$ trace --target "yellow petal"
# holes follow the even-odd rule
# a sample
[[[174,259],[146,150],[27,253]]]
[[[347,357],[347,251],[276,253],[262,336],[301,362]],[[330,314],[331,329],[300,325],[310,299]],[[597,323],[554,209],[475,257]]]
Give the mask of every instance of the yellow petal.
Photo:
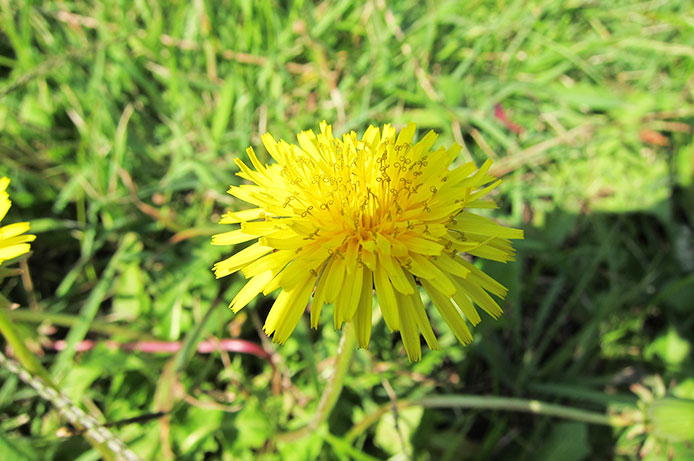
[[[307,243],[302,236],[294,234],[295,233],[284,231],[285,232],[279,231],[268,235],[259,239],[259,244],[270,247],[277,250],[285,250],[290,249],[297,250]]]
[[[235,314],[244,307],[261,292],[265,286],[269,283],[273,276],[270,270],[252,277],[237,294],[232,301],[229,306]]]
[[[466,279],[462,279],[458,278],[457,281],[474,302],[494,318],[498,318],[503,312],[497,303],[478,285]]]
[[[397,302],[401,336],[409,361],[419,361],[421,358],[421,346],[419,336],[419,332],[417,326],[412,299],[413,296],[419,296],[419,294],[405,295],[395,291]]]
[[[515,261],[515,252],[499,248],[491,244],[486,244],[484,245],[480,245],[474,248],[467,250],[469,254],[480,257],[485,259],[489,259],[495,261],[502,262]]]
[[[410,260],[410,272],[419,277],[426,279],[440,291],[450,297],[457,291],[447,275],[442,271],[427,257],[414,253],[413,253]]]
[[[469,198],[467,199],[470,201],[474,201],[483,196],[487,194],[497,187],[497,186],[501,184],[502,180],[496,180],[491,184],[471,194]]]
[[[9,239],[16,236],[28,231],[30,228],[30,224],[27,222],[21,222],[7,225],[0,228],[0,241]]]
[[[366,265],[369,270],[374,271],[376,267],[377,262],[376,261],[376,256],[374,252],[366,250],[367,249],[362,248],[361,255],[361,261]]]
[[[347,273],[349,277],[355,269],[357,265],[358,261],[357,262],[359,246],[356,239],[351,239],[348,244],[347,249],[344,255]]]
[[[335,307],[334,318],[335,328],[338,329],[342,327],[343,322],[351,320],[358,306],[360,299],[362,287],[364,270],[362,265],[356,267],[353,273],[345,277],[338,297],[335,302]]]
[[[453,276],[451,280],[456,287],[456,292],[452,297],[458,307],[469,321],[474,325],[477,325],[481,320],[480,316],[470,299],[470,296],[466,289],[458,282],[462,279]]]
[[[453,275],[458,277],[465,278],[470,273],[470,269],[464,264],[465,260],[464,260],[458,256],[452,257],[445,253],[443,253],[436,258],[434,263],[442,270],[452,274]]]
[[[386,271],[382,264],[378,264],[373,274],[374,286],[376,290],[377,298],[385,322],[391,332],[399,330],[399,320],[397,304],[397,299],[392,284],[391,284]]]
[[[274,139],[271,134],[266,133],[260,137],[262,141],[269,154],[277,161],[281,164],[282,157],[279,154],[277,147],[277,143]]]
[[[13,246],[18,244],[31,242],[35,240],[37,236],[30,234],[22,234],[24,235],[19,235],[6,239],[0,241],[0,247],[6,247]]]
[[[470,280],[478,284],[487,291],[492,293],[501,298],[505,297],[507,292],[507,288],[471,263],[457,256],[456,260],[467,268],[471,272],[470,276]]]
[[[412,142],[414,135],[416,131],[416,125],[410,121],[405,128],[400,131],[396,141],[396,145],[403,146],[401,145],[409,144]],[[432,134],[432,131],[428,132]]]
[[[273,333],[273,342],[284,344],[297,325],[302,315],[305,310],[313,288],[316,278],[312,276],[302,281],[299,285],[294,286],[291,290],[283,290],[273,305],[265,323],[264,330],[268,335]]]
[[[311,155],[314,159],[318,159],[321,157],[319,152],[316,147],[316,136],[313,131],[301,131],[297,136],[297,140],[301,148],[307,153]]]
[[[249,146],[246,150],[246,152],[253,165],[256,170],[264,174],[265,174],[266,170],[265,166],[260,162],[255,153],[253,148]]]
[[[262,208],[255,208],[234,212],[228,212],[224,214],[219,222],[221,224],[234,224],[252,220],[262,218],[268,216],[266,211]]]
[[[433,145],[438,137],[438,134],[431,129],[415,146],[425,152],[429,150]]]
[[[279,250],[261,257],[250,263],[242,269],[243,274],[247,279],[267,271],[271,271],[274,275],[278,274],[295,255],[295,252],[291,250]]]
[[[4,261],[9,260],[24,254],[28,253],[30,250],[30,245],[26,243],[12,245],[11,246],[0,248],[0,263]]]
[[[333,256],[326,269],[326,275],[327,277],[325,291],[326,289],[325,298],[325,302],[330,304],[334,303],[341,289],[345,276],[345,264],[344,259],[338,256]]]
[[[412,303],[413,311],[418,328],[421,332],[430,349],[435,350],[441,349],[432,329],[430,321],[427,317],[423,303],[419,292],[411,274],[408,278],[412,287],[413,287],[414,295],[410,297]]]
[[[488,218],[467,212],[463,212],[455,218],[456,223],[448,227],[463,232],[467,232],[502,238],[513,239],[523,239],[523,231],[521,230],[502,226]]]
[[[318,326],[320,313],[325,302],[327,275],[327,271],[326,268],[320,273],[317,285],[315,289],[313,301],[311,305],[310,319],[312,328],[317,328]]]
[[[216,277],[219,278],[229,275],[237,271],[249,263],[257,259],[272,250],[272,247],[263,246],[258,243],[255,243],[240,251],[229,258],[216,263],[213,267]]]
[[[368,348],[371,333],[372,321],[372,307],[373,295],[372,272],[367,269],[363,269],[363,280],[361,286],[361,293],[357,309],[354,317],[355,331],[357,338],[359,348]]]
[[[212,245],[233,245],[241,243],[255,239],[259,236],[256,235],[248,234],[239,229],[215,235],[212,236]]]
[[[278,231],[282,231],[286,230],[287,226],[282,224],[279,220],[268,220],[266,221],[242,222],[241,225],[241,229],[243,232],[257,236],[267,235]]]
[[[472,340],[472,336],[468,328],[463,319],[449,298],[435,288],[425,280],[422,280],[421,283],[429,295],[440,314],[462,344],[469,344]]]
[[[270,180],[252,170],[239,158],[235,158],[234,161],[241,171],[237,173],[238,176],[256,183],[256,184],[265,186],[269,186],[272,184]]]
[[[10,208],[11,204],[10,200],[8,198],[7,194],[4,192],[0,192],[0,221],[3,219]]]
[[[378,232],[376,235],[376,243],[378,248],[384,255],[389,256],[391,255],[391,245],[388,239],[387,239],[382,235]]]
[[[392,258],[379,254],[379,262],[386,271],[393,286],[398,292],[409,295],[413,293],[412,289],[401,266],[395,263]]]
[[[475,164],[473,162],[469,162],[462,165],[449,172],[447,176],[449,184],[456,185],[463,180],[468,177],[476,170]]]
[[[405,246],[411,252],[427,255],[438,255],[442,253],[444,246],[436,242],[426,238],[421,237],[415,234],[409,232],[400,236],[400,240]]]

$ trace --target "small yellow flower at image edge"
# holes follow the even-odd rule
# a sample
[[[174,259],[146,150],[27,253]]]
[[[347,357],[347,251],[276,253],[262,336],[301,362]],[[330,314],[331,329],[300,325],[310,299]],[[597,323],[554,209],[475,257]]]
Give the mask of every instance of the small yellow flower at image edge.
[[[503,298],[508,290],[470,262],[463,254],[502,262],[513,261],[515,252],[509,239],[523,239],[523,230],[504,227],[469,210],[497,208],[494,202],[483,197],[502,182],[488,173],[492,161],[487,160],[479,169],[471,162],[449,169],[461,149],[459,145],[431,150],[438,135],[432,131],[413,144],[416,127],[412,122],[399,132],[388,123],[380,129],[370,125],[361,138],[353,131],[335,139],[331,126],[322,121],[319,134],[307,130],[297,135],[298,145],[276,140],[269,134],[262,135],[263,144],[276,163],[262,164],[251,147],[246,150],[253,168],[237,158],[238,175],[253,184],[231,186],[227,193],[255,207],[241,211],[225,213],[219,223],[239,225],[237,229],[212,236],[213,245],[232,245],[258,240],[212,267],[218,279],[240,270],[248,281],[231,302],[230,307],[236,313],[262,292],[265,296],[280,288],[263,328],[278,343],[283,344],[293,332],[312,297],[310,312],[311,327],[317,328],[323,305],[334,304],[334,325],[337,330],[346,322],[353,322],[359,347],[368,348],[372,325],[372,302],[374,291],[385,323],[391,332],[399,330],[409,361],[421,360],[420,332],[430,349],[440,349],[418,289],[422,286],[434,306],[462,344],[473,341],[466,320],[475,326],[481,319],[475,305],[497,319],[503,311],[490,294]]]
[[[35,235],[25,234],[30,228],[29,222],[22,222],[7,225],[0,227],[0,265],[6,261],[27,253],[30,251],[30,242],[36,239]],[[3,176],[0,180],[0,222],[4,219],[11,205],[7,189],[10,183],[10,179]]]

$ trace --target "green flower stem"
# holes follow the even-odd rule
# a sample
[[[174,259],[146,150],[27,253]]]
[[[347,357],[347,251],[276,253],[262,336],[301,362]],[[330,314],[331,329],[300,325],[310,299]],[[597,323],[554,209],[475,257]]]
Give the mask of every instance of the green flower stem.
[[[465,395],[441,395],[422,398],[414,403],[430,408],[450,408],[454,407],[474,409],[499,410],[533,413],[545,416],[550,416],[593,424],[617,427],[625,426],[627,422],[618,417],[540,401],[534,400],[504,397]]]
[[[616,427],[625,427],[631,423],[630,418],[622,415],[610,415],[583,410],[571,407],[533,400],[516,398],[472,395],[440,395],[427,397],[411,401],[401,401],[397,403],[398,410],[413,406],[419,406],[427,408],[461,408],[487,410],[497,410],[522,412],[554,417],[592,424]],[[385,414],[393,409],[390,403],[383,406],[373,413],[367,416],[360,422],[352,427],[346,436],[346,440],[351,442],[375,423]],[[624,415],[629,414],[625,410]]]
[[[335,364],[335,368],[334,373],[328,382],[321,396],[316,412],[310,422],[305,426],[294,431],[281,434],[277,437],[277,441],[286,442],[300,439],[312,433],[326,421],[331,413],[341,393],[347,373],[356,345],[356,336],[352,322],[344,323],[342,330],[342,336],[338,348]]]

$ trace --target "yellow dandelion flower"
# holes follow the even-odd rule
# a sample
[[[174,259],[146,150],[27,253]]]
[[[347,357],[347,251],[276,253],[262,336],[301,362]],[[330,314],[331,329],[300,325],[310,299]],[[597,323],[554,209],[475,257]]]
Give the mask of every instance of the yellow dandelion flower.
[[[26,253],[31,249],[29,243],[35,239],[35,235],[25,234],[30,228],[30,224],[27,222],[8,224],[0,228],[0,265],[6,261]],[[6,176],[0,179],[0,222],[4,218],[11,206],[11,202],[6,191],[10,181]]]
[[[426,291],[438,311],[463,345],[473,340],[464,318],[474,325],[481,321],[475,304],[496,319],[503,311],[489,294],[504,297],[507,289],[462,257],[461,253],[503,262],[515,259],[510,239],[523,239],[523,231],[506,227],[468,210],[495,208],[494,202],[482,198],[501,183],[488,173],[491,160],[478,169],[472,162],[449,169],[461,146],[431,150],[437,136],[433,131],[414,144],[415,124],[410,124],[398,133],[392,126],[369,127],[360,139],[354,131],[335,139],[330,125],[322,121],[319,135],[310,130],[297,134],[298,146],[265,134],[261,140],[276,163],[262,165],[251,147],[246,150],[253,168],[236,158],[240,176],[253,183],[230,187],[228,193],[256,207],[242,211],[225,213],[220,223],[240,225],[237,229],[212,236],[213,245],[233,245],[258,239],[254,243],[213,266],[218,279],[240,270],[248,280],[229,305],[236,313],[261,292],[266,295],[281,288],[263,327],[276,343],[284,343],[295,328],[312,296],[311,325],[316,328],[323,304],[334,304],[334,328],[353,321],[359,347],[369,346],[374,289],[387,328],[400,332],[409,360],[421,359],[420,332],[431,349],[440,348],[420,296],[419,285]]]

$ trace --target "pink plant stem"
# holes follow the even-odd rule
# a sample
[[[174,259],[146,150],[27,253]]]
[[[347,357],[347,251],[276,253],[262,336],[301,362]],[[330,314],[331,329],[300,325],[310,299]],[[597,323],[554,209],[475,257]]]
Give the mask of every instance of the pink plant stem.
[[[513,132],[520,134],[524,131],[523,127],[509,120],[508,116],[503,108],[499,103],[494,106],[494,113],[495,117],[503,123],[506,127],[508,129]]]
[[[145,341],[121,343],[111,340],[98,341],[88,340],[84,340],[76,345],[77,352],[84,352],[92,349],[98,344],[102,344],[111,349],[117,349],[131,351],[138,351],[146,353],[174,353],[180,350],[182,346],[181,342],[171,341]],[[254,355],[265,360],[270,360],[270,355],[259,345],[246,340],[236,339],[209,339],[199,343],[197,349],[198,353],[212,353],[218,351],[223,351],[240,353]],[[67,345],[64,340],[59,340],[48,344],[49,348],[59,351],[65,349]]]

